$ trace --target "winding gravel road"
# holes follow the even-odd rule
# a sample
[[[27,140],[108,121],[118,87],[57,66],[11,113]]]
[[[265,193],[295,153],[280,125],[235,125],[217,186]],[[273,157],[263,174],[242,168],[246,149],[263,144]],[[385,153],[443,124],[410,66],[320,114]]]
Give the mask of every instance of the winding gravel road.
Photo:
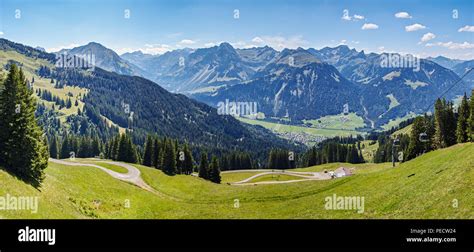
[[[103,167],[99,165],[93,164],[73,162],[62,160],[54,159],[50,158],[49,161],[55,163],[63,165],[72,166],[84,166],[97,168],[102,170],[107,173],[111,176],[115,178],[135,185],[146,190],[156,194],[161,194],[143,181],[140,170],[135,167],[131,165],[119,162],[107,161],[99,161],[97,162],[105,163],[122,167],[129,171],[126,173],[119,173]]]
[[[262,172],[257,174],[243,180],[237,182],[229,183],[232,185],[248,185],[269,184],[275,184],[290,183],[306,181],[313,180],[327,180],[332,178],[329,174],[321,172],[298,172],[294,171],[276,170],[236,170],[234,171],[226,171],[225,173],[249,172]],[[289,180],[281,181],[269,181],[253,182],[249,182],[256,178],[266,175],[289,175],[297,177],[301,177],[302,179]]]
[[[278,184],[299,182],[313,180],[327,180],[332,178],[329,174],[321,172],[302,172],[282,170],[269,170],[262,169],[258,170],[240,170],[224,171],[221,173],[230,173],[253,172],[261,172],[238,182],[228,183],[231,185],[239,185],[243,186],[247,185],[270,184]],[[135,185],[139,187],[162,197],[180,200],[169,195],[166,195],[156,190],[149,185],[142,179],[140,170],[133,166],[125,163],[110,161],[105,161],[98,159],[96,162],[104,163],[119,166],[127,169],[128,173],[119,173],[96,164],[82,163],[49,158],[49,162],[70,166],[82,166],[98,168],[115,178]],[[279,181],[272,181],[250,182],[254,179],[266,175],[289,175],[302,178],[302,179]],[[192,175],[197,176],[197,173]]]

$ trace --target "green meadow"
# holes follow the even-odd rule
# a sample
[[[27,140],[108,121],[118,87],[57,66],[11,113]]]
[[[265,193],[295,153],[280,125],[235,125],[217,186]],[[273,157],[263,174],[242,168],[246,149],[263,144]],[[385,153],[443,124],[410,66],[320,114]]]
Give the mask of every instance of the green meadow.
[[[353,176],[323,181],[308,181],[292,183],[243,186],[230,185],[226,183],[239,181],[257,173],[252,172],[234,173],[222,173],[223,184],[214,184],[194,176],[184,175],[168,176],[156,169],[135,165],[141,171],[143,180],[154,188],[158,193],[149,192],[131,184],[114,179],[102,170],[91,167],[67,166],[51,163],[46,170],[46,178],[42,187],[38,190],[0,169],[0,198],[6,195],[17,196],[31,196],[39,198],[39,208],[37,213],[25,210],[0,210],[0,218],[17,219],[99,218],[110,219],[219,219],[224,218],[237,219],[241,218],[274,219],[328,219],[332,218],[355,219],[469,219],[473,219],[474,193],[474,144],[466,143],[431,152],[405,163],[399,164],[393,169],[389,163],[377,164],[353,164],[335,163],[298,169],[294,171],[316,171],[333,170],[342,166],[355,169]],[[324,206],[326,197],[334,196],[365,197],[364,213],[357,213],[357,210],[326,210]],[[80,163],[94,163],[101,165],[96,159],[81,159]],[[275,180],[275,176],[262,178],[268,181]],[[290,179],[281,176],[279,180]]]

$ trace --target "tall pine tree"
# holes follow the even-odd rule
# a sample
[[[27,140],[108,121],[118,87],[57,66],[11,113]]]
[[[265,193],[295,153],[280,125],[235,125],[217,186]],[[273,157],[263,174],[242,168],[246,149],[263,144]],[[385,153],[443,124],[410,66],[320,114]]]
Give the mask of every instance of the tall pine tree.
[[[184,153],[183,170],[184,174],[190,175],[193,171],[193,159],[192,154],[187,143],[185,143],[184,148]]]
[[[137,153],[135,147],[132,142],[131,137],[127,134],[122,134],[118,145],[118,150],[117,159],[118,161],[122,161],[130,163],[136,163],[138,162],[138,158]]]
[[[145,151],[143,159],[143,165],[151,167],[152,166],[154,162],[153,161],[154,145],[154,141],[152,137],[150,136],[148,136],[145,145]]]
[[[172,140],[168,139],[165,143],[164,147],[162,164],[162,168],[163,172],[169,175],[175,175],[177,171],[176,170],[176,154],[174,145]]]
[[[24,74],[14,63],[10,67],[9,73],[4,83],[4,88],[0,94],[0,163],[10,172],[35,186],[39,186],[44,178],[44,170],[47,166],[49,157],[48,148],[44,143],[43,133],[41,129],[38,125],[35,117],[36,103],[32,90],[28,88]]]
[[[465,93],[459,106],[458,113],[458,120],[457,124],[456,133],[457,142],[459,143],[463,143],[468,141],[468,122],[470,114],[470,110],[468,100],[466,95]]]
[[[207,179],[209,178],[208,173],[208,158],[207,153],[203,152],[202,154],[201,152],[201,158],[199,168],[199,177],[204,178],[202,179]]]
[[[469,140],[472,142],[474,142],[474,88],[471,93],[470,102],[470,115],[468,121],[468,128]]]
[[[153,156],[153,166],[158,169],[161,169],[162,157],[162,147],[160,141],[158,137],[156,137],[154,141]]]
[[[213,156],[212,159],[211,164],[209,168],[209,174],[208,176],[210,181],[214,182],[215,183],[220,183],[221,181],[220,171],[219,166],[218,160],[216,156]]]
[[[51,159],[52,158],[57,159],[59,155],[59,150],[57,138],[56,136],[53,136],[52,139],[49,149]]]
[[[433,148],[444,148],[452,145],[456,143],[456,119],[453,112],[452,103],[448,102],[444,99],[438,99],[435,104],[435,133],[433,141]]]
[[[419,116],[414,119],[411,130],[406,160],[412,159],[425,152],[430,150],[431,140],[432,135],[429,128],[430,121],[425,117]]]

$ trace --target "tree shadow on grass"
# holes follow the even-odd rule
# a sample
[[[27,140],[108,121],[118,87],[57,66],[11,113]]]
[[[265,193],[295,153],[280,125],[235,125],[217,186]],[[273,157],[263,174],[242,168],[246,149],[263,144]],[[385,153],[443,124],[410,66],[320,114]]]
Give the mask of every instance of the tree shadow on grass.
[[[19,174],[15,173],[15,172],[3,167],[0,167],[0,170],[4,171],[10,175],[23,182],[31,186],[37,190],[37,191],[41,192],[41,190],[42,180],[41,180],[34,178],[22,176],[22,174]]]

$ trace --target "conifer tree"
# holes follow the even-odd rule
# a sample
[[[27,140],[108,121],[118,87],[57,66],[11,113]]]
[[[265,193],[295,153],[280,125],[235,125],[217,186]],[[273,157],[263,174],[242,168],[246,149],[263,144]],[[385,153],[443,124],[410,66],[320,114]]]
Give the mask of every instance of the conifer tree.
[[[466,94],[464,94],[460,105],[458,111],[458,118],[456,132],[457,143],[463,143],[468,141],[468,122],[470,114],[470,112],[468,100]]]
[[[208,176],[210,181],[214,182],[215,183],[220,183],[221,181],[220,171],[217,157],[213,155],[212,160],[209,169],[209,174]]]
[[[101,147],[101,143],[100,139],[96,136],[95,136],[92,141],[92,157],[100,156],[101,152],[102,152]]]
[[[201,158],[199,168],[199,177],[204,178],[202,179],[207,179],[209,178],[208,173],[208,168],[209,170],[208,163],[208,158],[207,153],[203,152],[202,154],[201,152]]]
[[[428,135],[428,125],[429,123],[425,117],[418,116],[414,119],[411,130],[409,143],[407,153],[406,160],[412,159],[425,152],[429,149],[431,135]]]
[[[177,139],[176,138],[174,146],[175,148],[176,170],[176,174],[181,174],[183,173],[183,169],[184,153],[179,147],[179,144]]]
[[[127,134],[122,134],[118,145],[118,150],[117,159],[118,161],[122,161],[130,163],[137,163],[138,159],[137,153],[135,147],[132,142],[131,137]]]
[[[66,103],[66,107],[69,108],[73,107],[72,106],[72,102],[70,98],[68,98]]]
[[[176,173],[176,156],[175,149],[172,139],[167,139],[164,145],[163,157],[162,164],[162,168],[163,172],[169,175],[175,175]]]
[[[118,135],[112,140],[111,155],[111,159],[113,160],[117,160],[118,156],[119,149],[119,145],[121,136],[119,135]]]
[[[454,113],[453,104],[452,102],[447,102],[445,110],[446,116],[446,127],[447,125],[446,132],[446,140],[447,146],[450,146],[456,144],[456,130],[457,122],[456,117]]]
[[[268,163],[268,168],[271,169],[275,169],[277,165],[276,150],[274,149],[273,148],[270,152],[268,160],[269,160]]]
[[[153,166],[158,169],[161,169],[161,164],[162,160],[161,158],[162,156],[160,154],[161,150],[161,146],[160,141],[158,137],[156,137],[154,141],[153,155],[152,159],[153,161]]]
[[[59,156],[59,149],[57,140],[56,136],[53,136],[52,139],[49,149],[51,159],[52,158],[57,159]]]
[[[469,140],[472,142],[474,142],[474,88],[471,93],[470,102],[470,115],[468,121],[468,128]]]
[[[110,156],[110,141],[108,142],[106,142],[104,146],[104,158],[108,159],[110,158],[109,154]]]
[[[7,77],[4,82],[4,88],[0,94],[0,162],[7,170],[35,186],[39,186],[44,178],[44,170],[47,166],[49,157],[48,148],[44,143],[43,133],[41,129],[38,125],[35,117],[36,105],[36,101],[33,95],[33,91],[27,87],[26,80],[22,70],[19,70],[15,64],[11,64]]]
[[[145,145],[145,150],[143,158],[143,165],[151,167],[153,165],[154,141],[152,137],[150,136],[148,136]]]
[[[65,135],[65,136],[61,145],[60,158],[61,159],[69,158],[70,154],[70,150],[69,145],[70,143],[68,135]]]
[[[223,155],[219,161],[219,167],[224,171],[229,170],[229,164],[228,157],[227,155]]]
[[[183,169],[184,173],[188,175],[192,174],[193,170],[193,159],[192,154],[187,143],[185,143],[184,148],[184,154]]]
[[[433,141],[433,148],[444,148],[452,145],[456,143],[456,119],[453,112],[452,103],[448,102],[445,100],[438,99],[435,104],[435,133]]]
[[[83,138],[79,138],[78,141],[79,149],[77,153],[76,152],[77,157],[85,158],[91,156],[91,144],[89,140],[85,137],[81,137]]]

